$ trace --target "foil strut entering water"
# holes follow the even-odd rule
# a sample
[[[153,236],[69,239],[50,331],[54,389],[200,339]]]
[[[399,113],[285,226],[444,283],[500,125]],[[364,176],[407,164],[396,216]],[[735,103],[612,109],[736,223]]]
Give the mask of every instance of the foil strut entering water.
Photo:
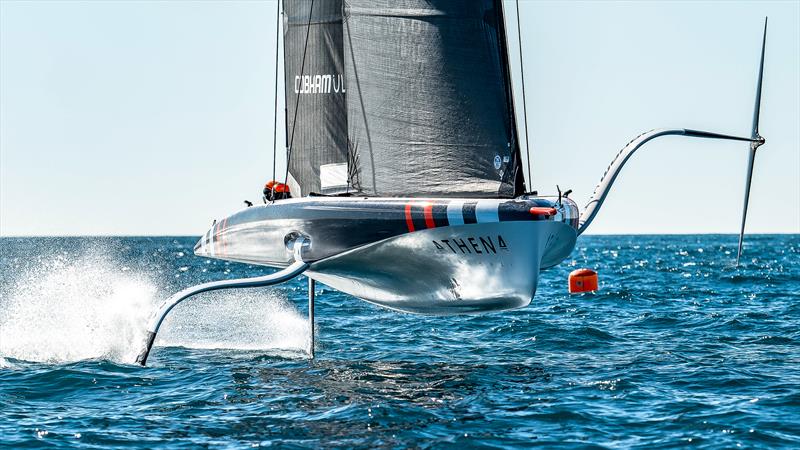
[[[311,243],[305,237],[299,237],[294,242],[292,247],[294,251],[294,262],[284,269],[274,273],[260,277],[215,281],[193,286],[180,291],[165,300],[154,313],[148,325],[146,339],[141,352],[136,359],[136,363],[144,366],[154,343],[157,333],[167,314],[178,304],[188,298],[200,293],[216,290],[238,288],[261,287],[277,284],[290,280],[303,273],[310,265],[302,259],[302,250]],[[313,321],[310,328],[313,336]]]

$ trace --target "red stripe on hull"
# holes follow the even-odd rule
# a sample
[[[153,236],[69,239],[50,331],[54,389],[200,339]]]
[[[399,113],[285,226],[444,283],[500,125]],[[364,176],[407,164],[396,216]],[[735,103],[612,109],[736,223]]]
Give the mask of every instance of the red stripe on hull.
[[[432,208],[433,210],[433,205],[431,204],[426,204],[423,209],[426,227],[427,228],[436,228],[436,226],[433,217]]]
[[[405,216],[406,222],[408,229],[409,232],[414,232],[415,230],[411,212],[412,210],[412,204],[406,204],[405,207]]]

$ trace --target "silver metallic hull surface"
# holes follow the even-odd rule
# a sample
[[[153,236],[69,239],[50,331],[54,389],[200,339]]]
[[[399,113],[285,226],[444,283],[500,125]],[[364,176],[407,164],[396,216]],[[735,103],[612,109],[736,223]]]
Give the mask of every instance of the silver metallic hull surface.
[[[507,222],[503,223],[475,224],[424,230],[392,238],[357,249],[312,264],[307,275],[336,289],[384,307],[407,312],[427,314],[455,314],[520,308],[528,305],[535,294],[543,259],[552,265],[566,258],[574,247],[577,234],[573,228],[560,222]]]
[[[301,257],[310,264],[307,275],[338,290],[391,309],[424,314],[454,314],[518,308],[529,304],[535,292],[540,270],[558,264],[572,252],[577,235],[578,209],[570,199],[522,198],[515,199],[481,199],[305,198],[248,208],[216,223],[196,245],[196,255],[281,268],[293,263],[291,243],[299,235],[309,242]]]

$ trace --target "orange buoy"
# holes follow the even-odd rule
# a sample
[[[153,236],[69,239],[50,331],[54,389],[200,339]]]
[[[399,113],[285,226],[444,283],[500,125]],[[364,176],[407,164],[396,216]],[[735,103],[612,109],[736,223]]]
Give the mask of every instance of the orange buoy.
[[[569,283],[569,293],[578,293],[596,291],[598,290],[598,275],[594,270],[588,269],[578,269],[571,272],[568,277]]]

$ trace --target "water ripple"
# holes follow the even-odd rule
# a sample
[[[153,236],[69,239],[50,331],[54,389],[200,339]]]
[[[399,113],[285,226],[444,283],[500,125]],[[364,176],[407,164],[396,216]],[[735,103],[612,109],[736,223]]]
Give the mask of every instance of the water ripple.
[[[204,295],[181,306],[168,318],[148,368],[131,365],[146,317],[156,300],[190,284],[233,276],[252,276],[264,273],[262,268],[192,257],[193,238],[10,238],[2,239],[0,301],[0,447],[169,448],[280,446],[308,448],[347,447],[407,448],[478,447],[640,448],[697,446],[703,448],[800,448],[800,301],[800,235],[754,236],[747,239],[742,267],[734,268],[736,236],[705,236],[611,236],[582,238],[570,261],[542,273],[538,294],[529,308],[497,314],[450,317],[425,317],[389,312],[320,285],[317,306],[318,359],[309,362],[303,352],[310,333],[305,318],[305,280],[297,280],[278,288]],[[576,267],[590,267],[600,272],[601,289],[597,294],[567,295],[566,275]]]

